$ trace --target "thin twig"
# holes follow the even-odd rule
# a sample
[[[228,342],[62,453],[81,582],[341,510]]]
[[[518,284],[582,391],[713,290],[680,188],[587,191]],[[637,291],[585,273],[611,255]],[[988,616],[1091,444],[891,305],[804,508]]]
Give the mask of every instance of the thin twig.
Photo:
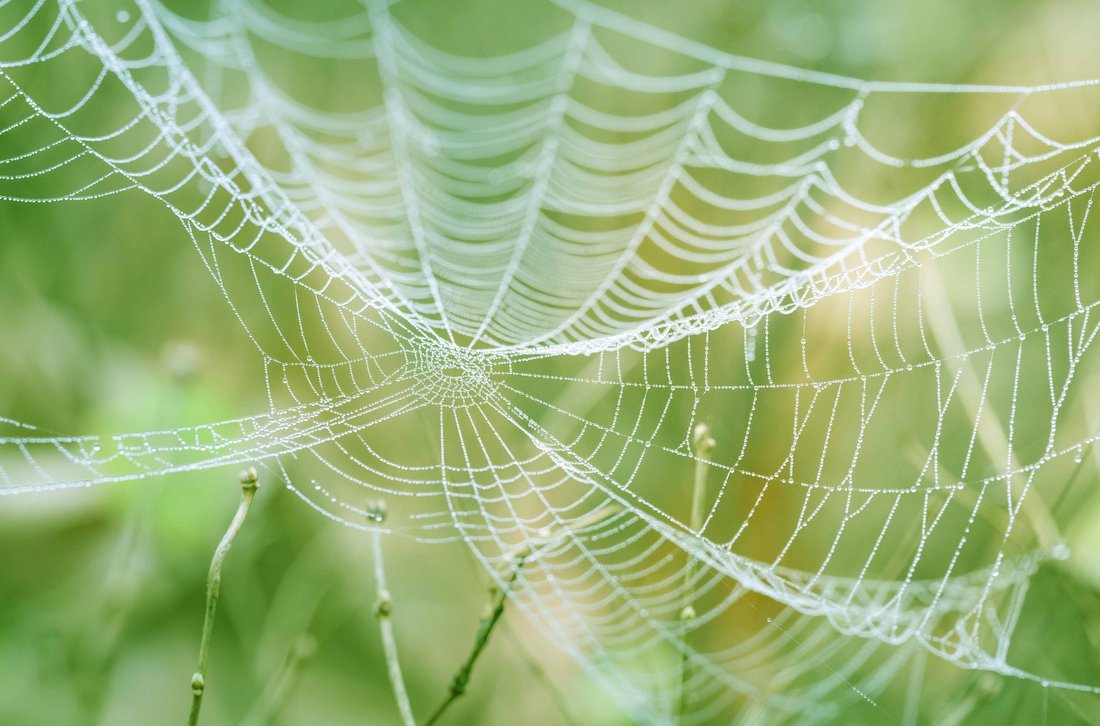
[[[396,640],[391,617],[392,611],[392,599],[387,587],[382,552],[381,531],[375,528],[373,535],[374,563],[377,597],[374,613],[379,622],[389,678],[403,723],[407,726],[415,726],[415,721],[402,674],[398,657]],[[384,521],[386,514],[384,503],[378,502],[371,505],[368,511],[372,519],[379,523]]]
[[[698,423],[693,430],[693,442],[696,458],[693,481],[693,491],[690,518],[690,528],[695,537],[701,537],[701,530],[704,522],[703,509],[706,497],[709,456],[716,443],[710,435],[708,427],[703,423]],[[688,710],[690,699],[687,686],[689,667],[689,624],[695,619],[693,578],[695,569],[695,558],[689,551],[687,565],[685,569],[685,600],[680,616],[682,627],[683,652],[681,656],[680,681],[679,721],[682,721]]]
[[[523,547],[512,558],[512,568],[501,588],[494,588],[490,610],[481,618],[473,647],[465,660],[456,672],[450,683],[447,696],[424,725],[434,726],[451,704],[465,693],[474,665],[486,646],[493,631],[503,614],[509,594],[531,552],[530,547]]]
[[[242,526],[258,487],[258,476],[254,467],[241,472],[242,498],[237,510],[229,526],[217,547],[212,558],[207,580],[206,608],[200,645],[198,668],[191,679],[191,686],[193,697],[188,726],[197,726],[205,688],[208,658],[215,613],[220,590],[222,564],[235,538]]]
[[[490,636],[503,614],[507,601],[520,574],[528,559],[563,537],[577,530],[593,526],[621,512],[621,506],[612,504],[590,513],[571,522],[568,527],[554,526],[543,530],[515,550],[508,558],[512,568],[502,580],[502,587],[493,586],[490,591],[491,595],[490,607],[487,613],[481,618],[473,647],[465,660],[451,680],[446,698],[423,726],[434,726],[451,704],[465,693],[474,665],[487,644]]]

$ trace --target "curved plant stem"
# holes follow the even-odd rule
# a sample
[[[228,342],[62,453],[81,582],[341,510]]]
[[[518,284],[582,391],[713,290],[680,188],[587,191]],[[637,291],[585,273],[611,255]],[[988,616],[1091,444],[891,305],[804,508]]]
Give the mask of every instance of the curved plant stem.
[[[704,520],[703,511],[707,487],[707,477],[710,453],[716,444],[705,424],[700,423],[695,426],[693,434],[693,442],[696,458],[693,481],[692,503],[690,517],[690,528],[695,537],[701,537]],[[695,558],[689,551],[687,565],[685,569],[685,601],[680,616],[683,629],[682,637],[684,649],[682,653],[680,668],[679,719],[682,723],[689,706],[689,696],[687,684],[689,673],[689,660],[688,647],[690,622],[695,619],[693,578],[695,569]]]
[[[377,593],[377,600],[374,612],[379,623],[389,678],[402,721],[405,726],[415,726],[415,721],[402,674],[398,657],[396,640],[391,618],[392,610],[392,599],[387,589],[380,530],[374,529],[373,534],[374,564]],[[385,518],[385,508],[380,502],[371,506],[371,517],[380,524]]]
[[[242,526],[258,487],[258,476],[254,467],[241,472],[242,499],[235,514],[217,547],[212,558],[207,580],[206,608],[200,645],[198,668],[192,677],[191,684],[193,697],[188,726],[197,726],[205,688],[208,658],[215,613],[220,590],[222,564],[235,538]]]
[[[511,566],[507,574],[501,578],[502,586],[490,588],[490,606],[486,614],[481,618],[472,649],[451,680],[446,697],[423,726],[434,726],[454,701],[465,693],[473,668],[487,644],[492,633],[502,616],[508,599],[528,559],[575,531],[594,526],[616,515],[621,511],[621,507],[613,504],[592,512],[573,521],[567,526],[554,526],[540,532],[525,543],[514,550],[507,560]]]
[[[518,578],[521,570],[530,554],[530,548],[525,548],[513,557],[513,565],[501,588],[494,590],[489,612],[481,618],[472,649],[451,680],[446,697],[424,725],[431,726],[435,725],[451,704],[465,693],[474,665],[486,646],[493,631],[503,614],[510,590]]]

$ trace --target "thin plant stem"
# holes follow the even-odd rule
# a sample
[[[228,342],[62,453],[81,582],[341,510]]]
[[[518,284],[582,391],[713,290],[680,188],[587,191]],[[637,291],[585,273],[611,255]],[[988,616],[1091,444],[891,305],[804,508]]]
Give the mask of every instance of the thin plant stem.
[[[493,586],[490,590],[490,605],[488,611],[480,620],[473,647],[451,681],[445,699],[423,726],[434,726],[454,701],[465,693],[474,665],[486,646],[493,631],[503,615],[507,601],[527,561],[537,553],[577,530],[594,526],[618,514],[622,508],[614,503],[572,521],[568,527],[554,526],[543,530],[515,550],[508,558],[511,565],[509,572],[502,579],[502,587]]]
[[[206,608],[200,645],[198,668],[192,677],[191,686],[193,697],[188,726],[197,726],[205,690],[207,667],[212,631],[220,589],[222,564],[247,515],[259,485],[257,471],[251,467],[240,474],[242,497],[237,510],[226,531],[213,554],[207,580]]]
[[[415,726],[415,721],[399,663],[396,640],[391,616],[393,607],[392,598],[387,588],[382,550],[381,531],[376,528],[373,532],[374,565],[377,597],[374,613],[379,622],[386,662],[388,675],[402,721],[405,726]],[[379,502],[372,505],[368,510],[372,519],[379,523],[385,520],[386,512],[383,503]]]
[[[692,501],[690,517],[690,529],[697,538],[702,536],[701,530],[704,522],[704,507],[707,491],[707,477],[711,452],[716,443],[710,435],[707,425],[699,422],[693,430],[693,442],[696,459],[694,470]],[[694,606],[694,588],[695,558],[689,551],[685,574],[684,587],[685,591],[684,604],[680,616],[682,627],[683,652],[681,653],[679,703],[679,719],[681,722],[688,710],[690,699],[687,683],[689,674],[689,644],[690,624],[696,617]]]
[[[594,526],[620,512],[622,508],[614,503],[570,522],[569,528],[556,526],[540,530],[537,536],[532,538],[509,555],[510,569],[503,578],[502,586],[493,586],[489,592],[489,609],[478,624],[473,647],[454,675],[448,688],[447,696],[426,722],[424,726],[434,726],[451,705],[464,694],[477,659],[488,644],[488,640],[504,612],[504,608],[524,566],[532,556],[576,530]]]
[[[473,668],[487,644],[492,633],[504,612],[509,594],[531,552],[530,547],[523,547],[512,559],[513,563],[510,572],[503,583],[503,587],[494,589],[489,611],[480,620],[473,647],[451,680],[446,698],[427,721],[424,726],[434,726],[452,703],[465,693]]]

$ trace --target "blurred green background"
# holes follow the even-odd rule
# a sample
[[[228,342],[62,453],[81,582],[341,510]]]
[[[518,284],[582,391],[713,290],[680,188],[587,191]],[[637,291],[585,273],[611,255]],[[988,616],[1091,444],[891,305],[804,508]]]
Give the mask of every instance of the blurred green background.
[[[65,433],[133,431],[220,420],[264,410],[265,402],[257,357],[177,223],[155,200],[129,193],[111,199],[54,206],[0,203],[0,414]],[[0,724],[139,724],[184,723],[198,646],[209,557],[238,502],[236,471],[226,470],[93,489],[0,499]],[[397,722],[374,617],[369,536],[322,519],[275,481],[267,479],[227,561],[213,644],[204,717],[205,723],[386,724]],[[607,3],[636,17],[735,53],[862,77],[887,80],[1035,84],[1100,75],[1100,58],[1093,37],[1100,24],[1100,5],[1084,0],[879,3],[787,0],[751,4],[705,0],[691,3],[621,2]],[[435,705],[469,647],[488,598],[484,576],[460,545],[424,549],[393,537],[386,545],[399,646],[414,709],[423,714]],[[497,632],[450,724],[565,724],[557,699],[563,692],[572,720],[589,725],[630,723],[576,666],[518,618],[505,616],[508,629]],[[1046,634],[1083,642],[1095,654],[1100,512],[1076,523],[1073,571],[1060,573],[1054,599],[1061,607]],[[489,2],[406,2],[411,27],[483,50],[528,28],[528,11]],[[1033,691],[965,686],[956,701],[982,700],[967,717],[991,723],[1012,720],[1016,708],[1042,708]],[[285,692],[275,693],[284,664],[304,653]],[[1064,118],[1068,132],[1095,118],[1094,109]],[[1084,721],[1094,717],[1085,707],[1065,711]]]

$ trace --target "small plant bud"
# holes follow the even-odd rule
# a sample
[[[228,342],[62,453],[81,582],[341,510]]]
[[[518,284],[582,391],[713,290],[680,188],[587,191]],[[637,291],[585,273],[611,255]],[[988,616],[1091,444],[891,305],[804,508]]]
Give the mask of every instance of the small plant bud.
[[[244,488],[254,488],[258,487],[258,473],[255,467],[250,467],[241,471],[239,475],[240,482]]]
[[[191,688],[194,695],[199,697],[203,693],[205,685],[204,678],[200,673],[196,672],[193,676],[191,682]]]
[[[457,697],[464,694],[468,685],[469,675],[468,671],[463,670],[453,678],[449,687],[452,694],[453,694]]]
[[[392,599],[388,591],[384,590],[380,592],[374,608],[374,615],[378,618],[389,617],[392,611]]]
[[[709,427],[704,423],[700,422],[695,427],[693,433],[693,444],[697,454],[701,456],[705,455],[711,451],[716,444],[715,440],[710,436]]]
[[[697,617],[696,612],[691,605],[687,605],[681,610],[680,617],[681,622],[691,622]]]

